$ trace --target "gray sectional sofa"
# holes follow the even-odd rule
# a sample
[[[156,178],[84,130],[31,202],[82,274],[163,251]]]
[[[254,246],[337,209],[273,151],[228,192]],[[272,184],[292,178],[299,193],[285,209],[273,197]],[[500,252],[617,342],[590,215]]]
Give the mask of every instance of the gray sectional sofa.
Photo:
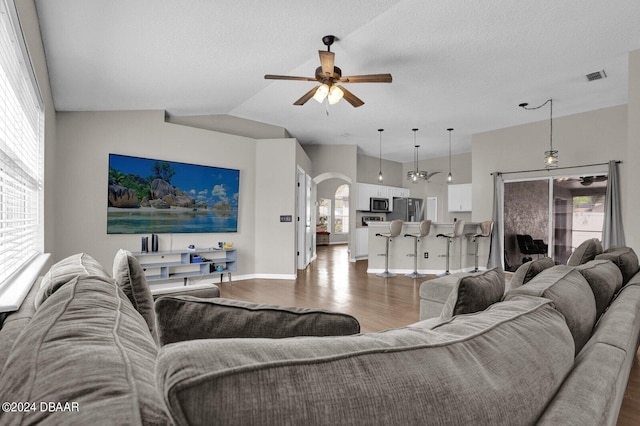
[[[87,255],[79,255],[56,264],[31,293],[22,311],[7,317],[0,333],[0,401],[76,403],[77,410],[17,410],[0,413],[0,424],[208,424],[241,425],[322,424],[405,425],[409,424],[476,425],[592,425],[615,424],[640,335],[640,276],[637,258],[631,249],[623,248],[582,268],[562,266],[544,269],[524,285],[505,293],[503,271],[494,269],[457,282],[445,304],[442,315],[401,328],[361,335],[355,318],[331,312],[250,304],[236,301],[178,296],[160,297],[155,303],[140,279],[139,265],[124,253],[114,265],[113,274],[109,274]]]

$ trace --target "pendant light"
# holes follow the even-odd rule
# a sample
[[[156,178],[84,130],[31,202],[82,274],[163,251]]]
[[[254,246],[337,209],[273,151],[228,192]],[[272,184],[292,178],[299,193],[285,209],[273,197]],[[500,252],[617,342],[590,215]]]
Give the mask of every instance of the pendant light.
[[[381,184],[383,181],[383,176],[381,168],[382,163],[381,160],[381,156],[382,136],[382,132],[385,130],[383,129],[378,129],[379,135],[379,171],[378,180]]]
[[[451,132],[455,129],[451,128],[446,129],[449,133],[449,171],[447,179],[447,182],[450,183],[454,180],[453,179],[451,171]]]
[[[419,129],[415,128],[411,130],[414,132],[414,156],[415,170],[410,171],[406,174],[409,181],[410,179],[413,183],[417,183],[419,179],[420,180],[427,180],[429,176],[427,171],[423,171],[419,170],[418,159],[419,161],[419,153],[418,155],[419,146],[416,141],[416,134]]]
[[[525,110],[534,110],[539,109],[544,106],[548,103],[550,104],[550,145],[550,149],[544,153],[545,157],[545,168],[548,169],[558,168],[558,150],[554,150],[553,145],[553,102],[552,97],[542,104],[536,107],[528,107],[528,103],[522,103],[518,105]]]

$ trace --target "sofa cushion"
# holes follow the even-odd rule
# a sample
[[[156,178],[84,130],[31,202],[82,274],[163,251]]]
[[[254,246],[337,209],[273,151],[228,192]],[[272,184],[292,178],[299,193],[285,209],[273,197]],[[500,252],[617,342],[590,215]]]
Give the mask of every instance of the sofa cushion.
[[[13,401],[78,403],[78,410],[72,412],[39,410],[21,413],[0,413],[0,424],[62,424],[93,425],[106,424],[170,424],[161,395],[156,387],[154,369],[158,349],[144,321],[112,279],[101,277],[75,277],[59,288],[42,304],[15,343],[0,378],[0,401]]]
[[[52,294],[61,286],[77,276],[92,276],[110,278],[109,273],[92,257],[85,253],[80,253],[68,257],[54,264],[44,276],[40,284],[40,288],[35,297],[34,303],[37,308]]]
[[[493,304],[500,301],[504,295],[505,281],[503,269],[498,267],[483,272],[464,276],[457,280],[448,298],[443,307],[440,317],[444,319],[457,315],[473,313],[484,310]]]
[[[516,270],[511,279],[509,287],[511,289],[519,287],[527,283],[537,275],[544,270],[553,267],[555,264],[552,258],[546,257],[527,262],[522,265]]]
[[[610,261],[606,260],[593,260],[575,267],[585,278],[589,284],[595,297],[596,309],[596,318],[599,318],[605,310],[618,290],[622,287],[622,275],[618,267]]]
[[[163,346],[158,357],[156,375],[171,414],[177,425],[204,424],[214,419],[221,424],[425,424],[481,424],[506,425],[535,423],[573,365],[574,355],[571,335],[562,316],[544,298],[523,298],[495,304],[481,313],[454,317],[431,330],[414,326],[375,333],[336,337],[303,337],[284,339],[252,339],[196,340]]]
[[[511,290],[505,296],[505,301],[517,295],[527,295],[546,298],[552,300],[556,309],[564,316],[574,338],[576,355],[589,339],[596,320],[596,308],[594,295],[586,279],[574,268],[564,265],[557,266],[544,270],[525,285]]]
[[[621,272],[623,277],[623,285],[626,285],[629,281],[640,269],[637,255],[631,247],[611,247],[595,257],[595,259],[602,260],[610,260],[617,265]]]
[[[594,259],[596,255],[601,254],[603,251],[602,245],[599,239],[593,238],[585,241],[579,245],[571,255],[567,261],[567,265],[572,266],[577,266],[585,263]]]
[[[116,283],[128,298],[134,307],[144,318],[153,337],[157,341],[156,328],[156,319],[154,309],[154,300],[147,282],[144,271],[136,258],[127,250],[120,249],[115,256],[113,264],[113,277]]]
[[[331,336],[356,334],[361,330],[357,319],[350,315],[325,310],[267,305],[222,298],[202,299],[189,296],[164,296],[157,299],[155,307],[158,321],[159,338],[162,345],[187,340],[214,338],[248,338],[252,337],[279,338],[301,336]]]
[[[420,320],[432,318],[439,318],[445,303],[459,279],[470,274],[467,272],[460,272],[442,276],[432,279],[427,280],[421,283],[419,291],[420,299]]]
[[[154,300],[164,296],[191,296],[201,298],[215,298],[220,297],[220,288],[214,284],[201,282],[194,284],[190,284],[187,286],[180,284],[179,286],[171,287],[159,287],[150,289]]]
[[[620,373],[624,367],[626,355],[624,350],[606,344],[598,343],[585,348],[576,358],[575,366],[564,382],[558,393],[550,403],[537,425],[546,425],[553,426],[571,424],[584,426],[589,425],[610,425],[615,424],[618,407],[616,407],[616,388]]]
[[[36,311],[34,300],[39,289],[42,278],[41,276],[34,284],[25,298],[18,311],[7,313],[6,317],[0,324],[0,372],[2,371],[2,367],[8,357],[14,342],[25,327],[28,325]]]

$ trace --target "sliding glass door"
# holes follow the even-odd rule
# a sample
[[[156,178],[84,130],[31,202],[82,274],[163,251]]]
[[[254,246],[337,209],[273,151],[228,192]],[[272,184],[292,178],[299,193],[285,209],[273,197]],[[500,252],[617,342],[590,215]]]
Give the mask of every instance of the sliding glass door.
[[[565,264],[573,251],[582,242],[591,238],[602,239],[602,228],[604,217],[604,200],[607,182],[606,174],[584,176],[557,176],[546,178],[506,181],[504,185],[504,231],[505,269],[513,271],[526,261],[546,256],[552,257],[556,263]]]

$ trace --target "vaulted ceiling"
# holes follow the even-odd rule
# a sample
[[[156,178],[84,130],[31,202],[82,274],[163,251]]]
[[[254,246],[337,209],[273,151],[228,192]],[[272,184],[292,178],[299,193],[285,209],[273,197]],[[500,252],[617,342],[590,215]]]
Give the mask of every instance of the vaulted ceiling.
[[[397,161],[413,160],[413,128],[421,129],[417,134],[421,159],[445,156],[448,151],[448,128],[453,126],[452,153],[471,151],[471,134],[549,118],[548,108],[528,112],[517,107],[524,100],[534,106],[553,97],[555,117],[627,103],[627,53],[640,47],[640,3],[636,0],[547,0],[525,1],[501,0],[468,1],[460,0],[364,0],[284,1],[197,0],[186,2],[163,0],[36,0],[56,109],[60,111],[162,109],[173,115],[227,114],[286,128],[302,144],[356,144],[362,154],[378,157],[379,128],[384,128],[382,158]],[[318,50],[326,50],[321,38],[329,33],[339,38],[331,48],[344,75],[392,73],[393,83],[357,83],[346,87],[366,103],[356,109],[343,100],[333,106],[311,100],[301,107],[292,103],[314,86],[314,82],[264,80],[265,73],[312,77],[319,63]],[[605,69],[607,78],[589,82],[584,75]]]

